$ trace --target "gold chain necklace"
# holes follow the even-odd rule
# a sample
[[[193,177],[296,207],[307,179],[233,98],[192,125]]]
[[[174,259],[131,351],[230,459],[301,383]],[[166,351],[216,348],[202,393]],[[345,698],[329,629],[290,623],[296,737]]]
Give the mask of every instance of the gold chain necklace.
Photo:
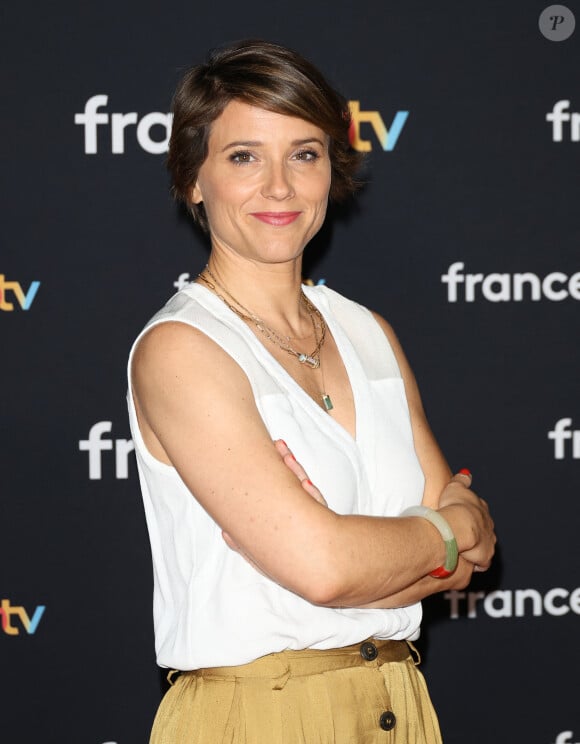
[[[223,286],[207,266],[198,276],[234,313],[244,320],[252,322],[261,333],[270,341],[291,355],[297,358],[299,362],[313,369],[320,369],[320,352],[326,338],[326,324],[321,313],[308,299],[302,291],[299,300],[305,307],[311,320],[316,344],[315,349],[309,354],[298,351],[290,345],[290,337],[281,335],[243,305]],[[333,407],[330,396],[326,393],[321,393],[322,402],[326,411],[330,411]],[[219,290],[224,293],[231,302],[222,295]],[[206,272],[212,281],[204,276]],[[320,327],[320,336],[317,332]]]
[[[295,350],[289,343],[289,337],[285,337],[280,334],[240,303],[219,281],[213,274],[210,269],[206,266],[203,272],[199,274],[199,278],[209,286],[231,310],[244,320],[251,321],[265,337],[290,354],[296,357],[300,363],[305,364],[313,369],[319,368],[320,364],[319,354],[326,337],[326,324],[320,313],[308,300],[302,292],[299,300],[305,305],[313,326],[314,335],[317,342],[314,350],[309,354]],[[235,304],[234,306],[219,292],[218,288]],[[322,330],[319,337],[315,316]],[[213,282],[208,281],[203,273],[207,273]]]

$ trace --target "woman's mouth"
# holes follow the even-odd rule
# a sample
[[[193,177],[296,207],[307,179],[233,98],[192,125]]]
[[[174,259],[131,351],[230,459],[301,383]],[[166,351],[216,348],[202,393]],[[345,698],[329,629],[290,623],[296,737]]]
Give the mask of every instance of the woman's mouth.
[[[257,212],[251,213],[252,216],[261,221],[267,224],[275,226],[284,226],[290,224],[297,219],[297,217],[302,213],[299,211],[292,211],[290,212]]]

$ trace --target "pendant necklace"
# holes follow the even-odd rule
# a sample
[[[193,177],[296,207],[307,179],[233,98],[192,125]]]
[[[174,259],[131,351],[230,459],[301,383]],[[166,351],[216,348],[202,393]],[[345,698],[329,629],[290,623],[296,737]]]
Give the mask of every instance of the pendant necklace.
[[[304,306],[311,320],[316,346],[310,354],[294,349],[290,343],[291,338],[280,334],[274,329],[270,327],[261,319],[241,304],[217,279],[207,265],[198,276],[233,312],[245,321],[253,323],[258,330],[270,341],[294,357],[301,363],[312,369],[321,369],[320,352],[325,341],[327,328],[323,317],[319,310],[309,301],[305,294],[301,290],[300,301]],[[330,395],[322,391],[321,398],[323,407],[328,412],[334,408]],[[322,380],[324,389],[324,375],[321,368]],[[211,278],[209,280],[205,274]]]

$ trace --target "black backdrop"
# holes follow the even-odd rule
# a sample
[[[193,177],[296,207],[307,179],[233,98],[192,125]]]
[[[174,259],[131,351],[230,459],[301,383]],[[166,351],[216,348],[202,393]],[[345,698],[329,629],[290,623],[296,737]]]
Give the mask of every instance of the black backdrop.
[[[537,23],[545,4],[529,0],[477,3],[381,0],[370,4],[297,0],[285,6],[254,0],[217,6],[175,2],[37,2],[5,5],[1,13],[3,168],[0,304],[2,413],[0,559],[1,731],[6,742],[65,744],[142,744],[163,689],[153,652],[150,557],[125,408],[125,362],[130,343],[146,320],[207,257],[205,242],[171,200],[161,153],[172,90],[184,66],[200,61],[208,47],[252,35],[292,46],[314,61],[362,112],[377,112],[392,136],[385,146],[361,112],[358,136],[368,149],[367,184],[355,208],[335,212],[308,251],[308,275],[385,314],[397,330],[418,377],[430,421],[453,468],[471,467],[476,489],[492,503],[501,542],[496,564],[463,594],[430,598],[420,647],[447,743],[580,742],[578,693],[580,396],[579,389],[580,212],[578,204],[580,30],[559,43],[543,36]],[[94,153],[84,151],[92,124],[81,124],[94,96],[100,96]],[[579,16],[579,3],[566,6]]]

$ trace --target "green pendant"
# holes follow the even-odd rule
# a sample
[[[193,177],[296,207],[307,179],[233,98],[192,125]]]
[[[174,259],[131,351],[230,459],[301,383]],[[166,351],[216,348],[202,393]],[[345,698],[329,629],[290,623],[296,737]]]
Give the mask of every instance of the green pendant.
[[[323,393],[321,397],[322,397],[323,404],[327,412],[333,409],[333,404],[329,395],[325,393]]]

